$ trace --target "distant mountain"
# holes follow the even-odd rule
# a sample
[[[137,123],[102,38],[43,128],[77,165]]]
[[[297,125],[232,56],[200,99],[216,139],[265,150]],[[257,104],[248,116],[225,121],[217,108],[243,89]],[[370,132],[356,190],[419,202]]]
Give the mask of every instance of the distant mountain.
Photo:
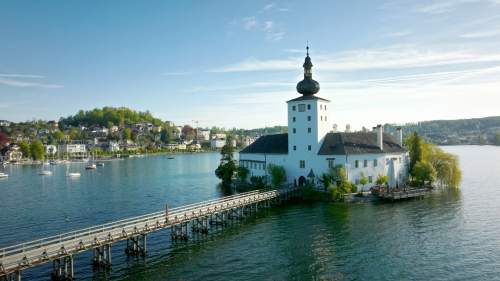
[[[493,144],[500,145],[500,116],[495,116],[491,117],[453,120],[439,120],[425,121],[414,123],[409,123],[400,125],[396,124],[384,124],[384,130],[390,132],[394,132],[398,126],[403,128],[403,135],[406,135],[416,131],[420,135],[424,137],[429,141],[436,144],[441,145],[476,144],[480,145],[485,144]]]

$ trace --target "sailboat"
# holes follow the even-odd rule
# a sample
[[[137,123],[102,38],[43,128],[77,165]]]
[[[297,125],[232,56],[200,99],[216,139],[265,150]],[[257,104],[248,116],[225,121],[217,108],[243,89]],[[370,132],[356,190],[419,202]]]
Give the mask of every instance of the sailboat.
[[[97,168],[96,164],[94,162],[95,158],[94,160],[94,155],[92,155],[92,157],[91,161],[89,161],[88,165],[85,166],[85,169],[88,170],[93,170]]]
[[[0,173],[0,178],[7,178],[8,176],[8,174],[1,172]]]

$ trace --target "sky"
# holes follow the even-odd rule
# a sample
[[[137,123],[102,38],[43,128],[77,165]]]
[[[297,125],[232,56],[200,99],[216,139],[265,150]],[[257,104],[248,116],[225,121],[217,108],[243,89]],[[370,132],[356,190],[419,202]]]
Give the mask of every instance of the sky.
[[[198,123],[201,127],[252,128],[286,124],[286,101],[299,96],[295,89],[296,83],[302,79],[305,48],[308,41],[313,65],[313,78],[322,85],[318,96],[330,99],[333,120],[341,129],[347,124],[356,129],[383,123],[402,123],[426,120],[468,118],[500,115],[500,0],[338,1],[149,1],[55,1],[0,0],[0,119],[23,121],[35,119],[53,119],[102,106],[127,107],[142,111],[148,110],[158,117],[181,125]]]

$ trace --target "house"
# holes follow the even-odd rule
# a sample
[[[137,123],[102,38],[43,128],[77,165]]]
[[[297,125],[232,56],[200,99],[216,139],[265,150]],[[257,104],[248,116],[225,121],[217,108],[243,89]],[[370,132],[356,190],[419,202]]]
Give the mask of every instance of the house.
[[[83,156],[85,155],[87,151],[86,149],[86,145],[82,143],[68,143],[60,145],[59,145],[58,149],[60,153],[67,154],[74,156]]]
[[[11,122],[6,120],[0,120],[0,127],[9,127],[11,124]]]
[[[239,153],[239,165],[249,169],[250,175],[268,177],[267,167],[271,164],[285,167],[288,183],[301,186],[309,183],[315,185],[319,184],[319,178],[323,173],[327,173],[335,166],[340,165],[344,167],[349,181],[359,184],[362,173],[367,177],[369,183],[363,186],[357,185],[359,189],[367,190],[375,185],[376,178],[380,175],[387,175],[389,179],[389,186],[393,187],[403,184],[408,176],[408,154],[402,145],[402,133],[399,128],[396,137],[383,132],[383,128],[380,124],[371,132],[350,132],[350,128],[346,128],[346,132],[333,132],[333,127],[330,101],[316,95],[320,89],[319,83],[312,79],[312,63],[308,51],[304,63],[304,79],[297,84],[297,91],[302,95],[287,101],[288,123],[288,133],[262,136]]]
[[[210,130],[207,130],[197,129],[197,139],[199,142],[203,142],[211,140],[210,139]]]
[[[226,139],[224,138],[214,138],[210,140],[210,147],[214,149],[219,149],[223,147],[226,143]]]
[[[248,136],[243,136],[242,138],[241,136],[240,143],[242,147],[246,147],[253,143],[255,140],[255,138]]]
[[[18,162],[22,160],[22,156],[23,156],[22,152],[20,150],[19,146],[15,145],[5,146],[1,151],[0,149],[0,162]]]
[[[118,142],[113,141],[109,141],[109,142],[103,144],[103,148],[105,151],[112,152],[119,152],[120,150],[120,146]]]
[[[55,145],[45,145],[45,150],[46,154],[50,156],[54,156],[57,152],[57,146]]]

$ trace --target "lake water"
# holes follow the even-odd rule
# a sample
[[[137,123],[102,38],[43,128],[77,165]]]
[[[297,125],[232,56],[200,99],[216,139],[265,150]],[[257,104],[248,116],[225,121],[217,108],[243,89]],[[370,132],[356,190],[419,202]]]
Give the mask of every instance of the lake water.
[[[203,240],[172,244],[167,230],[150,235],[148,239],[148,255],[146,259],[127,258],[123,252],[123,242],[113,246],[113,269],[109,272],[92,272],[89,253],[79,254],[75,262],[76,280],[335,280],[500,280],[500,148],[488,146],[456,146],[443,149],[459,155],[463,176],[462,189],[436,193],[425,199],[395,203],[330,204],[324,203],[287,205],[281,208],[272,209],[242,223],[211,235]],[[0,247],[77,228],[163,209],[166,201],[171,207],[224,195],[212,171],[218,164],[219,154],[179,154],[172,160],[163,155],[110,162],[94,171],[85,171],[83,164],[50,166],[55,175],[46,177],[38,176],[39,168],[15,166],[7,167],[8,180],[0,180]],[[51,264],[27,270],[23,273],[24,280],[49,280]],[[68,171],[78,171],[82,173],[81,179],[69,179],[65,175]]]

